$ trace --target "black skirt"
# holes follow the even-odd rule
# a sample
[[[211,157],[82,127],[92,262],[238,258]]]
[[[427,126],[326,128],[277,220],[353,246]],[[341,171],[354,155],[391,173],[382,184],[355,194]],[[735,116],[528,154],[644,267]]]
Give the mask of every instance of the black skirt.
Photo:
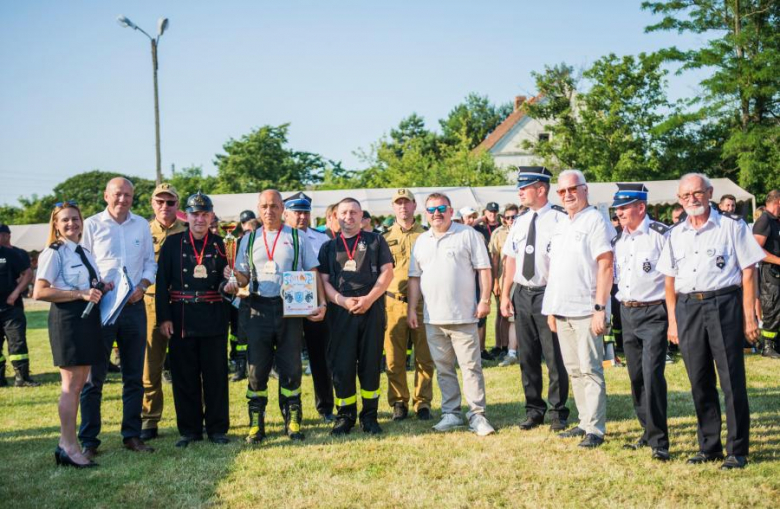
[[[82,319],[81,316],[88,303],[83,300],[60,303],[55,303],[51,305],[48,322],[49,335],[54,364],[59,367],[80,366],[98,364],[106,355],[102,343],[100,314],[99,307],[95,306],[87,318]]]

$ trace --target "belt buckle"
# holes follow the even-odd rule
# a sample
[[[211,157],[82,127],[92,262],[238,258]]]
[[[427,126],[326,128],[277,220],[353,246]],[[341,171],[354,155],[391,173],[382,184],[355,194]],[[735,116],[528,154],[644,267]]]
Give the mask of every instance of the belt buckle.
[[[696,300],[701,301],[705,300],[705,293],[703,292],[696,292],[689,295]]]

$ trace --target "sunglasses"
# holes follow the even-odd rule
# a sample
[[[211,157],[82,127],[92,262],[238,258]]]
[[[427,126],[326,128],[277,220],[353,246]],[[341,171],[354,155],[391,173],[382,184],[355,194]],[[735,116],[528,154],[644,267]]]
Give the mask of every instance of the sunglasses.
[[[432,207],[427,207],[426,210],[429,214],[433,214],[437,211],[442,214],[446,212],[449,206],[447,205],[438,205],[440,206]]]
[[[505,220],[510,221],[514,221],[516,217],[516,215],[505,215],[504,218]]]
[[[561,197],[565,196],[567,194],[576,194],[577,190],[580,186],[584,186],[587,184],[576,184],[578,185],[568,187],[568,188],[559,189],[557,190],[557,194]]]
[[[74,207],[78,205],[76,201],[74,200],[69,200],[65,201],[57,202],[54,205],[55,208],[61,208],[66,205],[73,206],[75,206]]]
[[[177,204],[177,200],[170,200],[156,199],[155,197],[155,202],[159,205],[166,204],[167,206],[172,207],[176,205]]]

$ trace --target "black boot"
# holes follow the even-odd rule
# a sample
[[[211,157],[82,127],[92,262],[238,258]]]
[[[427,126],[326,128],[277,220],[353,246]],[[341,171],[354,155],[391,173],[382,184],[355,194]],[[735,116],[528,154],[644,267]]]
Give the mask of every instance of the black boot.
[[[300,402],[301,401],[293,400],[285,403],[282,409],[282,413],[284,418],[285,430],[285,434],[292,440],[303,440],[305,437],[301,430],[302,416],[302,410]]]
[[[246,370],[247,364],[246,359],[236,359],[235,364],[235,370],[234,374],[231,379],[231,382],[238,382],[247,378]]]
[[[357,410],[356,405],[349,405],[340,408],[333,428],[330,433],[332,436],[343,436],[349,434],[356,422],[357,418]]]
[[[8,386],[8,382],[5,375],[5,366],[6,368],[5,362],[1,363],[0,364],[0,387],[6,387]],[[0,357],[2,355],[1,351],[0,353]]]
[[[253,444],[259,444],[266,438],[264,421],[265,413],[264,404],[261,409],[260,405],[254,405],[250,402],[249,410],[250,428],[249,434],[246,438],[246,442]]]
[[[19,366],[14,366],[15,374],[15,378],[14,387],[37,387],[41,384],[37,382],[30,377],[29,370],[29,363],[26,363]]]
[[[778,353],[776,348],[775,341],[768,338],[764,340],[762,355],[764,357],[775,359],[780,359],[780,353]]]

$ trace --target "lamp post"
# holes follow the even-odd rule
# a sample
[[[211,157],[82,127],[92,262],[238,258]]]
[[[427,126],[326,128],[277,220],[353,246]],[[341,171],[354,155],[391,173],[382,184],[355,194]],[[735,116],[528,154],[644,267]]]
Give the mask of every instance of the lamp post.
[[[157,25],[157,37],[152,37],[146,32],[135,24],[125,16],[119,16],[116,21],[123,27],[128,27],[141,32],[151,41],[152,60],[153,66],[154,98],[155,124],[156,148],[156,182],[158,186],[162,182],[161,159],[160,136],[159,101],[157,73],[158,69],[157,48],[160,38],[168,27],[170,21],[166,18],[159,18]]]

